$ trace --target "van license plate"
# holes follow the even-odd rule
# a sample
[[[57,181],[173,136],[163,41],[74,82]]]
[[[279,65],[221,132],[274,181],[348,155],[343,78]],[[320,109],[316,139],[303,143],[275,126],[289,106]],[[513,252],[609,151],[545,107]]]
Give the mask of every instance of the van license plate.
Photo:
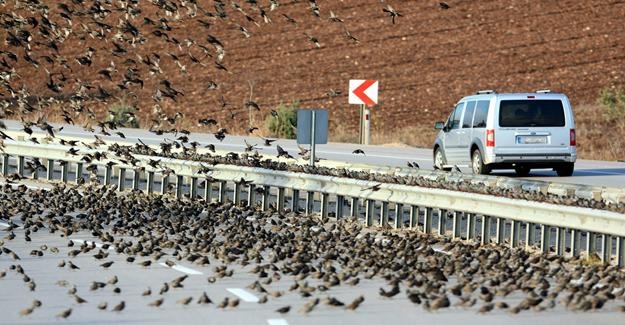
[[[545,136],[517,136],[516,140],[517,144],[546,144],[547,142],[547,137]]]

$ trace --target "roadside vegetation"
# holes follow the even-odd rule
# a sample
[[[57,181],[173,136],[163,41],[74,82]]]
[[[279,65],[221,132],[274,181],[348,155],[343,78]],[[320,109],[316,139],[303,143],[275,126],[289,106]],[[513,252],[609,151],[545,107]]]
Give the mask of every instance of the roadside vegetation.
[[[108,111],[107,121],[114,122],[118,125],[129,128],[139,128],[140,124],[138,119],[136,115],[137,109],[129,103],[126,99],[121,98],[117,102],[110,105]]]
[[[297,111],[299,108],[299,102],[295,101],[289,104],[281,104],[267,116],[265,121],[266,127],[272,137],[277,137],[282,138],[293,139],[296,137],[297,117]]]

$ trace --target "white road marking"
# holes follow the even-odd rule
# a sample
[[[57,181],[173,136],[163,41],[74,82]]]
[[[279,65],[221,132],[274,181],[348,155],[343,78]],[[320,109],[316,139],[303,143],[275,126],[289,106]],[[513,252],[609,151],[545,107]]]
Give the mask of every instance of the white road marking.
[[[4,222],[0,222],[0,226],[5,228],[9,228],[10,226],[9,224]]]
[[[239,288],[229,288],[226,290],[237,296],[241,299],[246,302],[252,302],[257,303],[260,299],[251,293],[243,289]]]
[[[162,262],[158,264],[160,265],[169,268],[171,268],[180,272],[181,272],[192,275],[201,275],[204,273],[200,271],[199,271],[186,267],[176,264],[175,265],[171,267],[169,266],[165,263]]]
[[[95,243],[94,241],[90,241],[81,239],[71,239],[69,240],[75,243],[79,243],[82,244],[86,243],[88,245],[93,245],[94,242],[95,244],[95,246],[99,248],[103,248],[103,244],[99,243]],[[107,250],[113,250],[112,246],[109,246]]]
[[[267,319],[267,324],[270,325],[288,325],[288,322],[284,319]]]

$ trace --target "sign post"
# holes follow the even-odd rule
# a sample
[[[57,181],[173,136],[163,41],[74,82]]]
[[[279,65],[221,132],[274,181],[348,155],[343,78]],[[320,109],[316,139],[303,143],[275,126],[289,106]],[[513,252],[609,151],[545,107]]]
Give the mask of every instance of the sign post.
[[[371,113],[368,107],[378,103],[378,90],[379,84],[377,80],[349,80],[349,87],[348,100],[349,104],[356,104],[360,105],[360,117],[359,119],[360,123],[359,132],[360,143],[368,145],[370,142],[370,135]]]
[[[309,152],[310,156],[309,165],[314,166],[316,158],[316,144],[327,144],[328,126],[328,112],[324,109],[303,109],[298,111],[297,116],[297,144],[310,144],[310,150]]]

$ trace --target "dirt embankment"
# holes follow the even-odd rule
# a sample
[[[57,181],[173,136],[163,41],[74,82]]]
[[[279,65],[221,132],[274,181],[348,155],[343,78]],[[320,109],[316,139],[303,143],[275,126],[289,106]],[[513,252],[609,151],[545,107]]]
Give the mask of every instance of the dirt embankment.
[[[0,32],[3,42],[0,58],[18,73],[0,88],[0,97],[8,98],[22,88],[35,95],[52,95],[46,70],[64,75],[53,75],[53,81],[62,84],[62,93],[75,92],[77,81],[101,87],[116,96],[132,93],[127,99],[139,108],[139,117],[144,127],[152,125],[155,89],[165,90],[163,81],[168,80],[173,88],[183,93],[173,100],[164,96],[159,103],[164,114],[172,117],[177,110],[186,114],[180,126],[193,127],[199,118],[216,118],[221,126],[241,131],[248,125],[250,116],[245,104],[250,98],[260,106],[260,111],[253,111],[253,123],[261,126],[263,118],[278,104],[298,100],[303,107],[322,107],[331,110],[331,127],[349,133],[357,128],[357,108],[347,104],[347,84],[349,79],[380,79],[380,102],[373,112],[374,132],[390,134],[401,128],[425,129],[446,116],[456,100],[479,89],[496,89],[500,91],[530,91],[547,88],[568,94],[575,105],[595,103],[600,89],[611,86],[622,86],[625,75],[625,35],[622,31],[625,1],[448,1],[450,9],[442,10],[436,1],[394,1],[362,0],[318,1],[319,17],[315,16],[309,1],[278,1],[281,5],[270,11],[269,0],[253,5],[246,1],[223,1],[226,18],[218,18],[218,1],[197,1],[198,9],[191,2],[163,1],[160,6],[148,1],[123,7],[118,3],[99,2],[99,8],[106,9],[101,16],[93,1],[76,2],[64,1],[70,10],[71,26],[61,1],[43,1],[49,8],[48,18],[57,29],[49,36],[41,34],[42,9],[16,8],[14,2],[1,6],[3,27]],[[104,102],[86,102],[84,106],[92,109],[100,119],[115,97]],[[126,83],[125,90],[119,87],[128,69],[136,69],[135,75],[144,83]],[[8,40],[21,29],[29,31],[32,39],[15,45]],[[223,45],[225,55],[219,63],[227,70],[217,68],[218,46],[209,42],[209,34]],[[430,144],[430,132],[415,132],[412,143]],[[381,10],[390,4],[402,15],[393,21]],[[95,49],[89,66],[76,60],[85,54],[89,46]],[[98,73],[112,63],[116,64],[110,80]],[[146,58],[158,63],[161,71],[153,72]],[[87,114],[83,108],[75,119],[82,122]],[[136,33],[125,28],[125,20],[137,28]],[[121,45],[125,52],[114,53],[115,43]],[[27,23],[29,17],[37,18],[38,26]],[[580,138],[580,152],[585,153],[584,139]],[[332,11],[342,22],[329,20]],[[317,39],[320,47],[316,46],[305,33]],[[261,7],[270,21],[266,23],[260,12]],[[6,52],[16,53],[17,61],[12,60]],[[218,89],[208,89],[211,82],[218,84]],[[346,38],[346,30],[359,42]],[[39,64],[25,60],[26,53]],[[48,46],[53,38],[58,50]],[[13,23],[20,15],[24,23]],[[327,95],[334,91],[341,91],[338,96]],[[296,20],[290,23],[284,15]],[[11,69],[1,66],[3,73]],[[245,27],[248,37],[240,30]]]

